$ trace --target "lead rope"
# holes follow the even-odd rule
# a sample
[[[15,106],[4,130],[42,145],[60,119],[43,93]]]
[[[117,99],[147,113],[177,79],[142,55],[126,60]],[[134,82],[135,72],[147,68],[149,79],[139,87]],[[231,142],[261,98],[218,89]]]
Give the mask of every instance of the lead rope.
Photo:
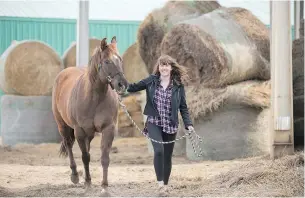
[[[194,131],[187,130],[188,132],[184,133],[186,134],[180,137],[175,139],[176,140],[166,142],[160,141],[155,140],[151,138],[145,133],[141,130],[132,118],[128,111],[126,107],[126,105],[124,105],[120,96],[118,96],[119,98],[119,102],[120,106],[121,106],[128,117],[131,121],[132,123],[137,129],[140,132],[147,138],[152,141],[161,144],[170,144],[183,139],[184,138],[185,138],[188,136],[191,141],[191,144],[194,152],[197,157],[199,157],[203,156],[201,147],[200,146],[198,143],[196,145],[195,142],[195,140],[192,134],[195,134],[197,139],[198,139],[201,144],[203,141],[201,137],[193,130]],[[199,150],[199,154],[197,154],[195,147],[196,146]]]

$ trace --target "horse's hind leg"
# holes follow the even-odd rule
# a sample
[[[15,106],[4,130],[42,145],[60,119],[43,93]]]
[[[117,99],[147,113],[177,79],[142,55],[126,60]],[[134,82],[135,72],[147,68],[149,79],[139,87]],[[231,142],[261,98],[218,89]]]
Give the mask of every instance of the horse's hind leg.
[[[61,155],[67,156],[67,155],[69,156],[70,166],[72,172],[71,177],[71,181],[75,184],[77,184],[79,181],[79,176],[77,171],[77,167],[75,162],[72,150],[73,145],[75,141],[74,130],[68,126],[66,124],[63,128],[62,126],[61,132],[63,139],[63,140],[60,151]]]
[[[82,160],[84,165],[85,173],[85,184],[88,188],[91,184],[91,179],[89,167],[90,159],[90,152],[89,154],[90,147],[90,143],[94,137],[94,132],[92,133],[87,133],[91,135],[87,135],[83,129],[79,127],[75,127],[75,132],[76,138],[78,142],[80,149],[82,153]]]
[[[101,148],[101,163],[103,170],[103,175],[102,186],[104,193],[108,194],[107,190],[108,184],[108,169],[110,161],[110,159],[109,155],[112,144],[114,138],[115,130],[115,125],[110,125],[102,131]]]

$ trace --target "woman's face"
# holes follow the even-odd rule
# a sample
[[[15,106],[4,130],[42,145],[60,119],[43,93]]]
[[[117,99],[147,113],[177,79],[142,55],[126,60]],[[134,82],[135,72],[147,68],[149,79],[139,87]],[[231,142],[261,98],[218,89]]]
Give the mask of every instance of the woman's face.
[[[171,72],[172,68],[172,67],[168,62],[167,64],[161,63],[159,66],[159,71],[161,76],[166,77],[170,77]]]

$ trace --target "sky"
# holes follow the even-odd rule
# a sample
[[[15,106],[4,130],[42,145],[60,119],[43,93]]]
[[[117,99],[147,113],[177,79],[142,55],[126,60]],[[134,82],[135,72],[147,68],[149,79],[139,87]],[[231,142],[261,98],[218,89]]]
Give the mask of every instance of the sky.
[[[0,16],[9,16],[32,17],[62,18],[71,18],[76,19],[78,15],[78,0],[12,0],[0,0]],[[89,19],[112,20],[133,20],[138,21],[143,20],[154,8],[162,7],[167,0],[89,0]],[[269,6],[270,2],[266,0],[248,0],[244,1],[240,0],[217,0],[222,6],[231,7],[241,7],[249,10],[261,20],[264,24],[270,24],[270,8]],[[293,25],[293,3],[291,3],[291,22]]]

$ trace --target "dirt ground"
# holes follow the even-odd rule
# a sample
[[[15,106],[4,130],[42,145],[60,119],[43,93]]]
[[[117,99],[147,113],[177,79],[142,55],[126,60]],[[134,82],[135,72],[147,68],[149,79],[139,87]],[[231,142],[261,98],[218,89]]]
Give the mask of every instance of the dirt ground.
[[[168,196],[177,196],[181,197],[188,196],[266,196],[304,196],[304,160],[302,151],[275,161],[269,160],[267,156],[225,161],[209,161],[193,162],[181,157],[174,157],[172,173],[170,181],[170,192]],[[91,145],[91,161],[90,166],[92,181],[92,188],[86,191],[83,185],[83,166],[81,160],[81,155],[77,143],[75,144],[73,148],[78,169],[81,175],[79,184],[75,185],[70,181],[70,171],[68,158],[60,158],[58,155],[60,144],[18,145],[14,147],[0,146],[0,196],[12,196],[59,197],[100,196],[101,171],[100,160],[100,137],[96,136]],[[147,143],[146,138],[133,138],[115,139],[111,156],[111,160],[109,170],[109,191],[112,196],[145,196],[157,196],[155,177],[152,162],[153,156],[147,152]]]

